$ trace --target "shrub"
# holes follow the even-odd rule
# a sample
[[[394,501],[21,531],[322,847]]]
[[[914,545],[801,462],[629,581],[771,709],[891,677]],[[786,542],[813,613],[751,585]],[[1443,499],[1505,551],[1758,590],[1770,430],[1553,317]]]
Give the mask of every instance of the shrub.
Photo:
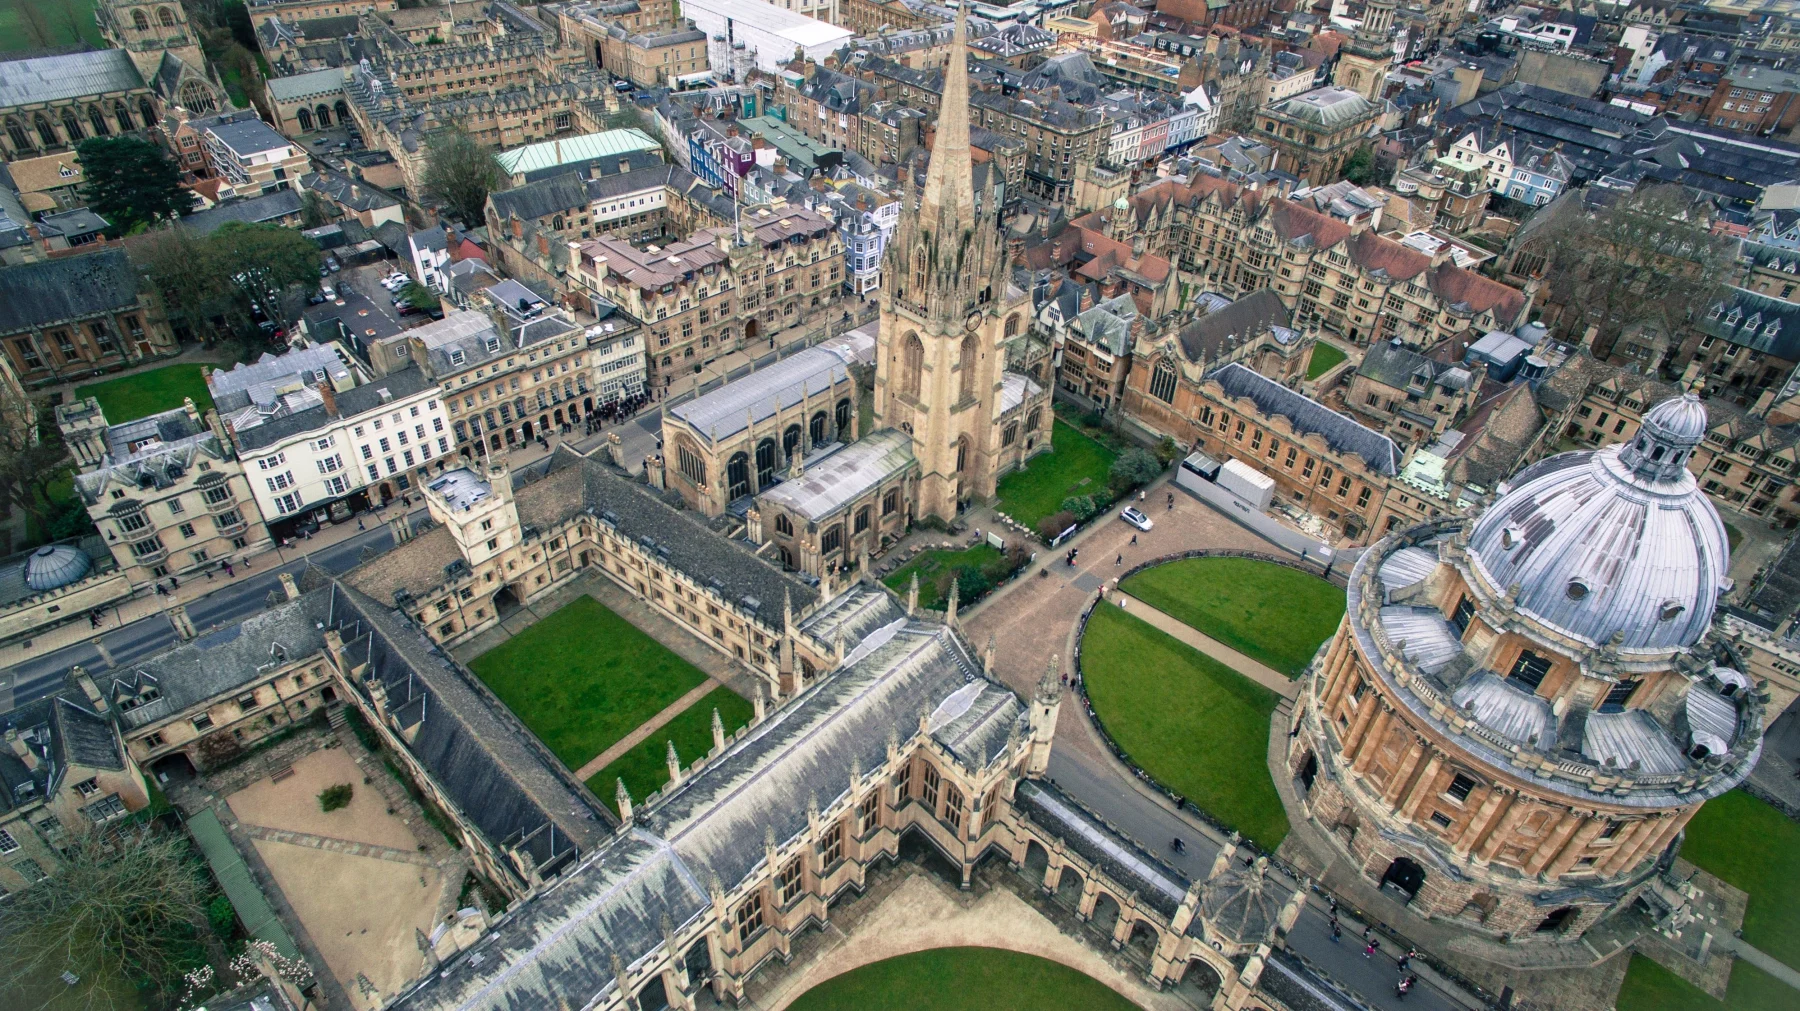
[[[1069,527],[1074,525],[1077,521],[1073,513],[1065,509],[1040,520],[1038,527],[1038,532],[1045,541],[1050,541]]]
[[[1062,510],[1072,514],[1076,522],[1085,522],[1093,517],[1101,508],[1092,495],[1078,495],[1065,498],[1061,504]]]
[[[222,939],[229,940],[234,934],[237,924],[235,909],[227,896],[221,894],[213,898],[207,906],[207,919],[214,933]]]
[[[1149,483],[1161,474],[1164,465],[1155,454],[1141,448],[1132,448],[1121,454],[1112,464],[1109,475],[1109,485],[1121,494]]]
[[[1154,451],[1156,457],[1164,469],[1183,456],[1180,446],[1171,437],[1165,436],[1158,444]]]
[[[317,796],[323,812],[329,812],[343,808],[350,804],[353,794],[353,786],[349,782],[328,787]]]
[[[959,607],[964,606],[986,594],[992,588],[992,583],[983,573],[982,569],[974,565],[963,565],[952,569],[947,569],[939,573],[936,579],[936,586],[940,597],[947,601],[953,580],[957,585]]]

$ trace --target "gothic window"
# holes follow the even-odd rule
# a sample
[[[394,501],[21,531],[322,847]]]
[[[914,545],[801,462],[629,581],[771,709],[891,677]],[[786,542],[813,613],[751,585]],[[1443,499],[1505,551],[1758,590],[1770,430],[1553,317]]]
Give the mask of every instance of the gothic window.
[[[296,119],[300,128],[304,132],[310,132],[313,128],[313,121],[311,113],[305,108],[300,108],[295,111]]]
[[[782,450],[784,458],[791,459],[798,450],[800,445],[802,432],[801,428],[798,424],[789,426],[784,432],[782,439]]]
[[[1025,427],[1027,431],[1036,431],[1040,425],[1040,415],[1041,409],[1035,408],[1027,415]]]
[[[941,778],[935,767],[928,763],[924,763],[923,767],[921,799],[928,808],[935,811],[938,803]]]
[[[62,115],[62,122],[64,130],[70,144],[74,144],[83,139],[84,134],[77,118],[72,110],[64,109]]]
[[[1008,338],[1017,335],[1020,329],[1020,317],[1018,314],[1008,315],[1005,325],[1004,332],[1004,336]]]
[[[740,944],[747,942],[762,926],[763,919],[762,898],[761,893],[757,892],[749,896],[738,908],[735,915]]]
[[[728,461],[726,478],[728,487],[727,496],[728,500],[734,500],[749,494],[749,462],[746,454],[740,452],[733,455]]]
[[[158,21],[161,26],[171,28],[176,26],[176,20],[170,8],[166,7],[159,7],[156,12]]]
[[[196,114],[210,113],[216,108],[212,92],[198,81],[190,80],[183,83],[179,90],[180,104],[190,112]]]
[[[943,820],[953,829],[959,829],[962,821],[962,807],[964,798],[960,791],[953,785],[946,785],[944,789],[944,799]]]
[[[116,102],[113,111],[114,117],[121,132],[129,132],[136,129],[131,114],[123,102]]]
[[[146,31],[150,27],[148,18],[142,10],[134,10],[132,14],[134,29],[141,31]]]
[[[867,530],[871,524],[872,516],[872,511],[870,507],[865,506],[856,513],[854,521],[854,533],[861,533]]]
[[[969,442],[966,435],[958,439],[956,446],[956,472],[961,473],[966,470],[968,463],[968,454]]]
[[[835,423],[840,441],[844,439],[851,427],[851,402],[847,397],[838,401],[835,407]]]
[[[775,528],[778,533],[785,536],[791,536],[793,532],[793,526],[786,514],[778,514],[775,520]]]
[[[16,118],[8,117],[5,124],[7,134],[14,149],[21,151],[31,148],[27,133],[21,123]]]
[[[156,110],[148,97],[142,97],[140,101],[140,115],[144,128],[151,128],[157,121]]]
[[[976,381],[975,376],[978,353],[978,344],[974,334],[966,334],[961,342],[959,359],[960,373],[960,398],[967,399],[974,397]]]
[[[1165,402],[1172,403],[1175,393],[1177,378],[1175,368],[1165,359],[1158,362],[1153,371],[1150,386],[1150,392],[1152,396]]]
[[[916,400],[920,397],[924,351],[922,342],[916,333],[909,332],[903,341],[902,353],[900,393]]]
[[[553,230],[561,232],[565,227],[565,220],[561,214],[554,216],[552,224]]]
[[[315,108],[315,117],[321,129],[328,128],[331,124],[331,111],[325,104],[321,103]]]
[[[821,538],[821,554],[829,555],[836,552],[842,547],[843,529],[842,525],[834,525],[826,530]]]
[[[913,280],[914,288],[913,295],[915,299],[922,299],[925,293],[926,263],[926,253],[922,246],[915,250],[913,261]]]
[[[809,422],[809,435],[811,444],[815,446],[823,444],[827,441],[827,417],[825,412],[821,410],[814,413]]]
[[[100,137],[108,136],[110,131],[107,125],[101,108],[97,106],[90,106],[88,110],[89,120],[95,136]]]
[[[785,906],[800,894],[803,879],[801,858],[796,857],[782,869],[778,877],[779,904]]]
[[[677,450],[679,471],[696,485],[704,484],[706,480],[706,466],[702,457],[689,446],[685,444],[679,444]]]
[[[844,832],[844,823],[840,821],[826,830],[819,844],[820,850],[820,867],[830,869],[842,859],[842,844]]]
[[[773,483],[775,474],[776,462],[776,447],[773,438],[765,438],[758,443],[755,454],[757,473],[757,479],[759,487],[766,487]]]
[[[891,489],[884,494],[882,505],[882,513],[884,516],[892,514],[898,510],[900,494],[898,489]]]

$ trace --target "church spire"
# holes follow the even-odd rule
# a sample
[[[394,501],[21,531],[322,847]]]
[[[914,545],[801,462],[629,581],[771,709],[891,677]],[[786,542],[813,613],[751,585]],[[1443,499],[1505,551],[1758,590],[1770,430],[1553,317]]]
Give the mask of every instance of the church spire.
[[[928,229],[947,219],[967,227],[973,223],[974,209],[969,123],[969,94],[967,72],[966,27],[967,3],[958,7],[941,98],[935,142],[926,179],[921,215]]]

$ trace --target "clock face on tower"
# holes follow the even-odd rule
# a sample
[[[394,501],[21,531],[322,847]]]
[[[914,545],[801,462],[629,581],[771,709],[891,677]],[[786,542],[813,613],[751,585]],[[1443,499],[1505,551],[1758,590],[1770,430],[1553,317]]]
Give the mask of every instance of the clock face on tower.
[[[965,322],[968,330],[973,331],[979,328],[982,316],[980,312],[974,312],[969,314]]]

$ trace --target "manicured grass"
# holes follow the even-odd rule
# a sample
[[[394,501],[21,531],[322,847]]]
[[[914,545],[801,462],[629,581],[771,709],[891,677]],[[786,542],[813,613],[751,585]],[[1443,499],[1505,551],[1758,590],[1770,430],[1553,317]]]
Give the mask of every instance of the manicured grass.
[[[1071,496],[1087,494],[1102,496],[1106,495],[1110,468],[1118,454],[1058,418],[1053,425],[1053,450],[1032,458],[1023,469],[1005,475],[998,483],[996,508],[1034,531],[1040,520],[1059,511],[1063,500]]]
[[[0,0],[0,51],[11,52],[35,49],[47,46],[62,47],[85,41],[97,48],[106,46],[94,18],[95,0]],[[38,22],[49,35],[48,40],[40,40],[33,34],[25,10],[28,6],[35,13]]]
[[[1307,376],[1308,380],[1317,379],[1347,359],[1347,354],[1331,343],[1321,340],[1314,343],[1309,358]]]
[[[589,789],[610,807],[614,804],[617,780],[623,779],[633,798],[641,802],[645,796],[668,782],[666,755],[668,742],[673,740],[682,766],[687,766],[712,749],[711,718],[714,709],[718,710],[728,736],[749,723],[754,711],[752,704],[729,688],[721,686],[708,694],[588,780]]]
[[[923,552],[913,560],[885,578],[883,582],[903,596],[908,593],[912,574],[917,571],[920,580],[919,607],[941,611],[946,605],[946,598],[936,587],[936,574],[946,568],[977,567],[1000,559],[1003,552],[984,542],[961,551],[939,550]]]
[[[76,399],[92,396],[98,398],[109,424],[118,424],[181,407],[185,397],[192,397],[202,414],[214,406],[199,364],[181,364],[155,369],[79,387],[75,392]]]
[[[1266,765],[1270,719],[1279,699],[1274,693],[1108,602],[1095,607],[1082,641],[1082,665],[1087,692],[1107,731],[1134,761],[1161,784],[1183,796],[1268,851],[1275,849],[1290,828]]]
[[[1291,678],[1300,676],[1320,645],[1335,632],[1345,610],[1345,591],[1325,580],[1285,566],[1247,558],[1209,557],[1178,560],[1146,570],[1124,580],[1123,591]]]
[[[1800,993],[1770,975],[1743,961],[1734,964],[1728,985],[1728,998],[1722,1002],[1649,958],[1634,953],[1616,1003],[1617,1011],[1780,1011],[1800,1005]]]
[[[584,764],[706,679],[701,671],[596,600],[585,595],[534,624],[523,633],[475,659],[469,667],[572,770]]]
[[[1688,823],[1680,856],[1749,894],[1742,934],[1747,942],[1791,966],[1800,967],[1800,826],[1767,804],[1743,792],[1736,790],[1707,802]],[[1793,1006],[1800,1006],[1800,993],[1795,993]]]
[[[830,979],[803,994],[789,1006],[794,1011],[912,1011],[921,1007],[939,1011],[1053,1011],[1060,1008],[1087,1011],[1130,1011],[1136,1006],[1097,980],[1061,964],[1027,954],[991,948],[941,948],[908,954],[866,965]]]

